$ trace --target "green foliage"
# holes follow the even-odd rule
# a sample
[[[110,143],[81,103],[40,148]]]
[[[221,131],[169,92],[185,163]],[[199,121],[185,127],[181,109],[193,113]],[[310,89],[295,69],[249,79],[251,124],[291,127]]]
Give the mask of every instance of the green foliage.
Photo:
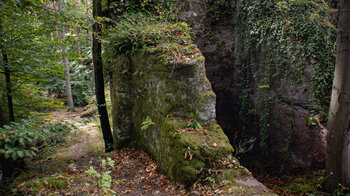
[[[33,117],[26,119],[22,119],[20,123],[12,122],[11,124],[7,125],[0,129],[0,154],[4,155],[5,158],[10,158],[14,160],[19,158],[23,158],[35,156],[38,150],[34,145],[37,140],[46,138],[52,134],[59,132],[66,129],[70,129],[66,125],[58,124],[47,123],[43,125],[39,117]]]
[[[337,31],[332,23],[333,17],[331,10],[327,4],[323,1],[293,0],[287,0],[283,1],[273,0],[262,1],[256,0],[249,0],[245,1],[241,0],[237,5],[236,19],[239,30],[239,42],[237,63],[242,81],[242,87],[244,90],[240,98],[242,126],[246,128],[252,127],[252,123],[256,118],[256,113],[260,117],[258,125],[260,128],[260,146],[265,146],[265,141],[268,137],[269,129],[272,124],[273,118],[270,110],[273,103],[278,102],[287,102],[291,98],[284,96],[298,93],[303,83],[303,89],[311,89],[312,93],[311,101],[317,104],[316,110],[327,110],[329,103],[329,96],[331,91],[335,57],[335,44]],[[257,95],[256,102],[254,107],[252,93]]]
[[[85,105],[87,98],[92,95],[91,74],[91,68],[88,66],[91,61],[90,42],[90,35],[81,30],[84,29],[89,29],[93,21],[86,17],[85,5],[77,4],[73,10],[70,3],[64,3],[62,13],[54,9],[52,2],[43,2],[39,0],[11,1],[2,2],[0,5],[1,25],[0,32],[0,72],[3,73],[5,63],[2,57],[6,54],[8,57],[8,64],[5,65],[9,70],[11,74],[11,88],[15,111],[15,117],[18,119],[25,118],[28,113],[33,110],[42,111],[45,104],[51,107],[53,104],[62,105],[47,98],[47,96],[54,94],[59,98],[65,96],[64,67],[61,62],[62,58],[60,49],[63,44],[68,50],[67,56],[72,64],[70,64],[73,96],[76,105]],[[8,110],[6,102],[5,79],[4,75],[0,73],[0,88],[3,89],[0,93],[0,99],[5,112]],[[66,28],[66,40],[62,41],[57,36],[56,28],[59,24]],[[79,39],[82,54],[78,56],[78,50],[77,45]],[[37,93],[31,93],[36,89]],[[29,99],[28,93],[33,99]],[[80,34],[77,33],[79,29]]]
[[[112,178],[110,175],[111,171],[106,171],[100,172],[95,170],[93,166],[89,166],[91,167],[85,172],[89,175],[93,177],[97,180],[96,183],[97,186],[102,189],[105,195],[115,195],[116,193],[115,191],[111,189],[112,182]],[[115,161],[114,161],[109,157],[107,157],[107,160],[103,159],[101,161],[101,166],[103,169],[104,170],[109,169],[113,169],[114,167]]]
[[[93,82],[92,77],[92,70],[83,65],[78,64],[73,66],[72,65],[71,74],[71,78],[72,92],[74,103],[74,104],[78,106],[82,106],[87,105],[89,98],[93,95],[92,82]]]
[[[160,21],[155,18],[151,17],[147,18],[143,15],[139,14],[133,15],[127,15],[124,20],[120,20],[117,25],[108,32],[108,36],[105,42],[106,50],[105,54],[107,61],[110,61],[116,57],[116,55],[124,55],[129,56],[134,54],[138,49],[156,46],[166,42],[166,43],[171,42],[180,37],[186,42],[190,37],[190,27],[185,23],[168,23],[164,21]]]
[[[208,12],[209,16],[218,21],[221,19],[232,17],[234,16],[234,6],[235,0],[210,0],[209,3],[210,7],[209,5]]]
[[[169,19],[174,19],[175,17],[174,13],[177,11],[174,5],[176,1],[174,0],[155,0],[151,1],[147,0],[141,0],[137,1],[126,1],[126,3],[119,2],[115,2],[111,3],[110,7],[115,14],[119,15],[123,15],[127,13],[130,14],[141,13],[147,16],[157,16],[157,18],[166,20]]]
[[[58,147],[63,146],[65,141],[65,137],[72,129],[76,129],[76,127],[72,124],[66,122],[64,123],[59,122],[55,123],[50,123],[46,126],[50,129],[49,134],[47,134],[47,137],[43,138],[43,144],[38,148],[42,148],[39,153],[41,153],[37,156],[42,157],[47,157],[51,155],[56,151]]]
[[[31,84],[26,84],[28,85],[23,85],[15,91],[13,93],[13,98],[15,110],[15,114],[16,118],[20,119],[25,118],[29,118],[32,113],[32,111],[40,112],[44,112],[48,110],[60,107],[63,107],[63,103],[61,100],[57,99],[50,98],[46,96],[44,90],[39,86]],[[5,110],[7,107],[7,105],[5,105]]]
[[[17,184],[17,188],[13,189],[12,190],[11,195],[34,195],[41,191],[42,190],[47,189],[51,189],[56,191],[66,189],[68,186],[67,178],[61,177],[63,176],[56,176],[54,175],[49,177],[37,178],[38,177],[34,178],[36,176],[30,176],[34,174],[38,175],[36,174],[38,173],[29,173],[29,175],[24,174],[15,179],[15,182],[19,184]],[[33,178],[31,180],[28,179]]]
[[[142,122],[141,130],[142,129],[143,130],[147,130],[149,127],[150,126],[155,124],[149,116],[147,116],[144,122]]]
[[[203,128],[198,120],[198,112],[197,110],[195,114],[193,113],[191,113],[191,117],[193,117],[187,122],[186,127],[195,129],[200,128],[198,129],[203,129]]]
[[[295,82],[295,84],[299,84],[303,81],[307,81],[307,76],[312,74],[311,85],[313,98],[321,108],[327,108],[329,104],[329,97],[332,86],[332,81],[335,58],[335,51],[336,29],[331,23],[332,19],[331,10],[325,2],[321,1],[290,0],[284,1],[270,0],[266,1],[248,0],[250,1],[242,1],[237,14],[237,20],[242,32],[240,34],[242,42],[240,65],[251,66],[247,55],[253,51],[261,50],[264,64],[259,71],[260,72],[253,76],[259,80],[259,85],[268,85],[273,88],[280,83],[282,78],[288,79]],[[312,65],[312,70],[308,71],[306,68],[307,63]]]

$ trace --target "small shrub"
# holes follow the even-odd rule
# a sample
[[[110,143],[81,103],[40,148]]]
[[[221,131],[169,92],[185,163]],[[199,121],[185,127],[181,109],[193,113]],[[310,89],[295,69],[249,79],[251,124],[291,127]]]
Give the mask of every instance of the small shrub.
[[[90,166],[90,167],[86,172],[88,175],[93,177],[97,181],[95,181],[98,188],[103,190],[104,194],[107,195],[115,195],[116,193],[115,191],[111,189],[112,182],[112,178],[110,175],[111,171],[106,171],[100,172],[96,170],[95,170],[93,166]],[[101,166],[104,170],[109,169],[113,169],[114,167],[115,162],[109,157],[108,156],[107,160],[103,159],[101,161]]]

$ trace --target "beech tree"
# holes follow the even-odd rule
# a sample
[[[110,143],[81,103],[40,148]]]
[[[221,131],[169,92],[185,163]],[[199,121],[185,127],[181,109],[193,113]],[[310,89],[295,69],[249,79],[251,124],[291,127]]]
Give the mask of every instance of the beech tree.
[[[101,17],[102,13],[101,2],[100,0],[93,0],[93,16],[95,20],[93,27],[93,41],[92,50],[94,70],[95,82],[95,89],[97,105],[101,126],[102,131],[105,144],[105,152],[109,152],[113,150],[113,139],[109,122],[105,98],[104,87],[104,80],[102,62],[102,54],[100,38],[101,36],[101,26],[98,21],[98,17]]]
[[[67,53],[67,47],[63,45],[62,48],[62,57],[65,68],[64,73],[65,73],[66,85],[66,91],[67,101],[70,108],[72,109],[74,108],[74,104],[73,100],[71,84],[70,76],[69,65],[68,59],[66,55]],[[63,25],[59,31],[60,37],[63,41],[66,39],[65,32],[65,28]],[[62,0],[57,0],[59,12],[60,11],[62,11]]]
[[[329,175],[326,180],[326,189],[331,192],[339,187],[338,183],[346,185],[350,184],[350,84],[349,80],[350,76],[350,0],[340,0],[339,19],[339,28],[337,44],[337,53],[331,101],[329,112],[327,143],[327,151],[326,164],[327,172]]]

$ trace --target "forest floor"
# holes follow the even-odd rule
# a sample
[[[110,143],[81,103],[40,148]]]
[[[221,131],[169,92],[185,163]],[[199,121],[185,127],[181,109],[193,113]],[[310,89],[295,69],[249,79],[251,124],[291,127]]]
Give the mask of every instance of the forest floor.
[[[22,174],[15,179],[8,187],[9,195],[115,195],[114,192],[118,195],[199,195],[185,189],[183,186],[172,183],[165,175],[161,174],[156,171],[157,165],[145,152],[128,148],[121,150],[117,150],[110,153],[104,153],[104,145],[99,123],[98,118],[94,116],[87,118],[82,118],[81,115],[86,108],[81,107],[77,107],[74,112],[68,112],[66,108],[59,108],[49,113],[47,118],[51,119],[52,123],[61,123],[67,125],[72,128],[44,142],[51,142],[52,144],[41,149],[37,157],[25,160],[26,164]],[[326,195],[319,189],[324,178],[324,171],[316,171],[316,172],[299,176],[289,176],[281,177],[269,176],[268,174],[256,176],[259,181],[264,183],[268,188],[279,195]],[[114,161],[112,166],[103,166],[102,162],[109,159]],[[108,188],[103,189],[103,183],[107,184]],[[90,175],[86,172],[95,173],[95,176]]]
[[[50,113],[48,117],[54,121],[69,124],[73,129],[65,135],[55,147],[49,155],[42,155],[46,153],[39,152],[39,157],[34,159],[26,160],[26,167],[23,173],[15,179],[10,187],[10,195],[48,195],[52,194],[69,195],[98,195],[115,193],[119,195],[187,195],[190,193],[182,186],[171,183],[169,179],[156,171],[157,165],[145,152],[129,148],[108,153],[104,153],[104,144],[99,124],[96,117],[86,118],[80,118],[83,108],[78,108],[73,112],[68,112],[66,108],[61,108]],[[103,166],[102,162],[109,159],[115,161],[110,165]],[[92,166],[94,172],[94,176],[88,174],[87,172]],[[110,185],[111,188],[105,188]]]

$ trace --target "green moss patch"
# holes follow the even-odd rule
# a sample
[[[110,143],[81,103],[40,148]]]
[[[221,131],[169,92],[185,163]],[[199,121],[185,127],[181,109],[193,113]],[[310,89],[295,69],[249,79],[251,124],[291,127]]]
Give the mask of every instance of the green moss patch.
[[[68,185],[67,180],[66,178],[62,177],[55,176],[40,178],[34,178],[29,179],[28,177],[34,173],[29,173],[20,176],[14,180],[18,184],[16,189],[15,189],[11,191],[15,193],[15,195],[23,195],[38,194],[41,190],[45,189],[49,189],[56,190],[66,189]],[[24,180],[23,182],[21,181]]]

